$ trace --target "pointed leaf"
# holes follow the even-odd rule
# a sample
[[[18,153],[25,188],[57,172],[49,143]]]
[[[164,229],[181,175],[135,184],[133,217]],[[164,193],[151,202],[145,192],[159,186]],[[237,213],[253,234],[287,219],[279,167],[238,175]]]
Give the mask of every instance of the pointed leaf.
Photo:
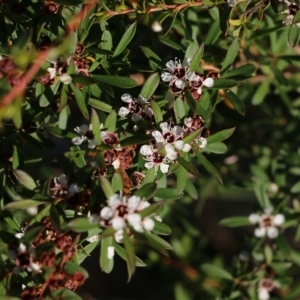
[[[114,56],[117,56],[123,52],[123,51],[128,45],[133,38],[135,34],[137,25],[137,22],[132,23],[130,26],[126,31],[119,42],[114,52]]]
[[[252,224],[249,221],[248,217],[228,217],[230,218],[226,218],[220,221],[219,224],[228,227],[233,227],[248,226]]]
[[[290,24],[288,35],[288,41],[291,47],[295,47],[299,42],[300,38],[300,29],[296,24],[292,24],[291,26]]]
[[[141,90],[140,94],[147,99],[149,99],[154,93],[159,84],[160,80],[160,78],[159,73],[155,73],[151,75],[147,78],[147,79],[143,86],[142,90]]]
[[[225,58],[222,64],[222,68],[221,71],[223,72],[230,67],[233,63],[238,53],[239,49],[239,42],[238,38],[235,38],[230,46],[228,50]]]
[[[245,105],[239,97],[231,91],[229,90],[225,90],[225,93],[228,99],[234,107],[238,113],[242,114],[240,115],[245,115]]]
[[[100,226],[98,224],[94,224],[90,223],[89,219],[84,217],[79,217],[81,218],[76,218],[69,222],[67,225],[68,228],[75,232],[86,232],[91,229],[98,227]]]
[[[71,82],[70,86],[74,94],[76,102],[83,116],[87,119],[89,119],[89,114],[87,106],[85,102],[85,99],[83,95],[82,91],[81,91],[72,83]]]
[[[99,182],[106,197],[108,198],[115,194],[110,182],[109,181],[106,177],[102,176],[99,177]]]
[[[114,264],[114,259],[112,258],[108,258],[108,247],[111,247],[113,244],[113,237],[111,236],[107,237],[106,237],[101,240],[100,260],[100,266],[103,271],[108,274],[112,271]]]
[[[189,71],[192,72],[196,71],[196,69],[200,66],[202,57],[204,52],[204,44],[202,44],[194,55],[192,59],[189,67]]]
[[[36,184],[32,177],[24,171],[17,169],[13,171],[14,173],[14,174],[20,183],[28,189],[30,190],[34,190],[36,188]]]
[[[233,133],[235,129],[235,127],[227,129],[226,129],[219,132],[208,137],[207,140],[208,143],[211,144],[213,143],[222,141],[230,137]]]
[[[198,178],[200,178],[200,175],[198,171],[195,167],[195,166],[190,163],[183,158],[179,156],[178,155],[177,160],[181,166],[182,166],[190,173]]]
[[[9,203],[4,206],[4,209],[7,210],[11,211],[18,210],[22,210],[35,206],[43,204],[45,204],[45,202],[38,201],[29,199],[23,199],[21,200],[17,200]]]
[[[232,280],[233,278],[231,274],[225,270],[215,265],[209,264],[202,264],[201,267],[202,270],[209,275],[213,277],[221,278],[229,280]]]
[[[161,110],[157,103],[155,101],[151,101],[151,107],[153,111],[154,116],[156,123],[156,124],[160,124],[163,120],[163,118]]]
[[[199,151],[195,151],[197,157],[199,161],[208,172],[212,175],[222,184],[223,184],[222,178],[218,170],[207,160],[205,156],[202,155]]]
[[[134,80],[128,77],[120,76],[102,75],[94,75],[93,78],[98,82],[103,82],[110,85],[122,88],[132,88],[138,85],[138,83]]]
[[[119,243],[113,242],[113,245],[115,249],[115,251],[120,257],[126,261],[126,254],[125,249],[118,244]],[[145,267],[146,265],[141,259],[136,256],[136,266],[139,267]]]
[[[134,248],[132,243],[126,231],[124,229],[123,234],[123,241],[126,254],[126,258],[128,274],[128,282],[129,282],[132,276],[135,271],[136,261],[136,257],[134,252]]]

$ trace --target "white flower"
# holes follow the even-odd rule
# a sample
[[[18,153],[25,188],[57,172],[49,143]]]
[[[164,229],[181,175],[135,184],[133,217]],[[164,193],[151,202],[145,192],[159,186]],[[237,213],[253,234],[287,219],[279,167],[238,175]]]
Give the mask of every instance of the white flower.
[[[287,5],[287,9],[282,12],[282,14],[287,14],[287,15],[283,23],[287,26],[291,25],[293,22],[294,17],[297,13],[299,10],[299,5],[293,2],[291,2],[287,0],[278,0],[282,2],[283,2]],[[300,27],[300,23],[296,23],[297,26]]]
[[[72,81],[72,79],[70,75],[66,73],[64,73],[60,76],[60,80],[63,84],[67,84],[67,85],[71,83]]]
[[[279,283],[268,278],[264,278],[260,280],[258,288],[258,299],[261,300],[266,300],[270,299],[270,295],[269,293],[273,291],[275,288],[280,286]]]
[[[169,163],[172,161],[176,160],[177,156],[177,154],[174,150],[172,146],[173,145],[166,145],[165,150],[166,148],[166,155],[164,156],[158,153],[157,149],[154,149],[153,146],[145,145],[143,145],[140,150],[140,152],[144,157],[145,155],[144,159],[148,162],[145,163],[145,168],[150,169],[154,167],[156,171],[159,167],[162,173],[167,173],[169,168],[168,162]],[[167,147],[167,146],[171,146],[172,147]]]
[[[113,246],[108,246],[107,251],[107,256],[110,261],[114,256],[114,250],[115,250]]]
[[[90,214],[88,217],[89,223],[91,224],[95,224],[99,223],[100,219],[99,215],[97,214]]]
[[[121,96],[121,100],[126,103],[126,107],[121,107],[118,113],[119,117],[124,117],[128,115],[129,113],[133,114],[131,118],[133,122],[137,122],[143,118],[144,117],[152,117],[153,115],[153,111],[149,106],[149,102],[146,98],[141,95],[139,95],[137,99],[133,98],[131,95],[126,93]]]
[[[57,73],[55,68],[47,68],[47,72],[48,71],[50,75],[50,79],[51,79],[55,78],[56,74]]]
[[[79,127],[77,127],[73,130],[76,131],[79,135],[80,133],[80,137],[76,137],[72,139],[72,143],[75,145],[81,145],[84,141],[88,141],[88,147],[92,149],[96,147],[96,142],[93,138],[92,128],[92,124],[88,125],[84,124]]]
[[[284,215],[280,214],[272,215],[273,208],[269,207],[264,210],[264,213],[260,215],[255,213],[251,214],[248,218],[250,223],[253,224],[258,224],[259,227],[255,228],[254,235],[259,238],[262,238],[266,236],[271,239],[277,238],[279,234],[279,230],[277,227],[281,226],[285,222],[285,218]]]
[[[111,224],[112,222],[112,227],[116,230],[118,231],[122,229],[126,228],[126,224],[124,218],[120,217],[116,217],[112,219]]]
[[[172,126],[166,122],[164,122],[160,124],[161,130],[163,132],[161,132],[157,130],[153,131],[152,134],[155,139],[157,148],[160,149],[167,146],[168,145],[172,145],[178,150],[180,150],[184,152],[188,152],[192,149],[190,145],[183,142],[182,139],[185,132],[183,128],[179,126]]]
[[[236,0],[228,0],[228,4],[230,7],[234,7],[236,3]]]
[[[98,235],[94,235],[90,237],[85,240],[89,242],[92,243],[98,241],[99,238]]]
[[[154,32],[161,32],[163,29],[160,23],[161,22],[155,21],[153,22],[151,27]]]
[[[138,213],[150,205],[148,201],[144,201],[138,196],[134,195],[129,197],[116,194],[111,196],[108,200],[108,205],[101,210],[100,215],[101,220],[100,221],[101,224],[106,227],[111,225],[116,231],[115,234],[115,239],[117,242],[121,242],[123,238],[123,230],[130,226],[137,232],[142,232],[145,230],[149,231],[153,229],[154,225],[152,220],[148,221],[148,217],[144,218]]]
[[[152,231],[154,227],[154,225],[155,225],[153,220],[149,218],[147,218],[142,221],[143,227],[146,231]]]
[[[205,138],[201,137],[198,139],[197,138],[197,143],[199,148],[202,149],[204,149],[207,145],[207,140]]]
[[[259,300],[268,300],[270,299],[270,295],[267,289],[262,288],[258,290],[258,296]]]

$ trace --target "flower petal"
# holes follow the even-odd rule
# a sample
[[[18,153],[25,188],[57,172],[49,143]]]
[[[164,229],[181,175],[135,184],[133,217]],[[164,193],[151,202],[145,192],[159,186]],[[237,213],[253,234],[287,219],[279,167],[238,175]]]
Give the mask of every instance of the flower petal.
[[[66,73],[62,74],[60,77],[60,81],[64,84],[70,84],[72,81],[72,79],[70,75]]]
[[[173,76],[173,75],[168,72],[165,72],[161,74],[161,77],[162,81],[166,82],[170,82],[172,80]]]
[[[75,145],[81,145],[82,143],[85,139],[85,137],[76,137],[72,139],[72,143]]]
[[[160,165],[160,169],[162,173],[167,173],[169,169],[169,165],[164,163],[161,163]]]
[[[138,100],[139,102],[142,106],[146,104],[147,102],[148,104],[148,99],[147,99],[141,95],[138,95]]]
[[[203,85],[210,88],[214,86],[214,79],[210,77],[207,78],[203,81]]]
[[[142,115],[138,113],[134,113],[132,116],[132,118],[131,118],[133,122],[137,122],[141,120],[142,119]]]
[[[267,230],[267,235],[270,239],[274,239],[278,237],[279,231],[276,227],[268,227]]]
[[[127,93],[126,93],[121,96],[121,100],[126,103],[131,103],[133,100],[131,95]]]
[[[124,117],[128,115],[130,112],[130,110],[128,108],[122,107],[119,109],[118,115],[121,117]]]
[[[266,234],[266,228],[262,227],[258,227],[260,228],[256,228],[254,232],[254,235],[259,238],[261,238],[265,236]]]
[[[259,223],[260,219],[261,219],[260,215],[253,213],[249,215],[248,219],[251,224],[255,224]]]
[[[282,214],[276,214],[273,218],[273,223],[277,226],[281,226],[285,221],[285,216]]]
[[[126,224],[124,219],[121,217],[117,217],[113,219],[112,220],[112,227],[116,230],[118,231],[119,230],[126,228]]]
[[[152,134],[152,135],[155,139],[157,143],[163,143],[165,141],[163,136],[161,132],[156,130],[157,131],[153,131]]]
[[[153,148],[151,146],[147,145],[143,145],[140,150],[140,153],[144,156],[151,156],[153,153]]]

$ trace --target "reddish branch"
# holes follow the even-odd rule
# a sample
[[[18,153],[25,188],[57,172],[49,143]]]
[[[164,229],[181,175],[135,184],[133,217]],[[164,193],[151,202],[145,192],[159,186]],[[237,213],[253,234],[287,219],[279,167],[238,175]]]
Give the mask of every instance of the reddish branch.
[[[52,49],[51,47],[47,48],[49,49],[38,52],[37,58],[32,65],[28,70],[24,76],[22,84],[17,85],[9,92],[4,96],[0,104],[0,109],[2,109],[9,105],[15,98],[23,94],[25,90],[27,85],[31,82],[35,75],[36,75],[47,58],[49,54]],[[86,4],[80,13],[72,19],[68,26],[67,30],[66,35],[67,36],[78,27],[85,17],[93,8],[97,4],[97,0],[92,0],[87,4]]]

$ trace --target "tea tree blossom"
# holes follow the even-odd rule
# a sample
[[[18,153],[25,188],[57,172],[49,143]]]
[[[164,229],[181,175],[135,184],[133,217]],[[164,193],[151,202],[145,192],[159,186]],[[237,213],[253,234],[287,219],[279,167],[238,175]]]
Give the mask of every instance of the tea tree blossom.
[[[164,122],[160,124],[161,132],[157,130],[152,132],[152,134],[155,139],[157,148],[160,149],[166,146],[167,145],[172,145],[178,150],[180,150],[184,152],[188,152],[191,150],[191,146],[188,144],[183,142],[182,139],[184,135],[184,130],[182,127],[178,126],[172,126],[166,122]]]
[[[88,125],[84,124],[79,127],[77,127],[73,130],[75,131],[81,136],[77,137],[76,137],[72,139],[72,143],[75,145],[80,145],[85,141],[89,142],[88,143],[88,148],[90,148],[92,149],[96,147],[97,143],[94,137],[92,130],[92,124]],[[100,129],[102,128],[100,125]]]
[[[284,215],[280,214],[272,215],[273,208],[267,208],[262,215],[254,213],[249,216],[249,219],[250,223],[254,224],[258,224],[258,228],[255,229],[254,234],[257,238],[262,238],[266,236],[271,239],[277,238],[279,231],[278,227],[282,225],[285,221],[285,219]]]
[[[126,105],[120,108],[118,114],[120,117],[124,117],[131,113],[132,114],[131,118],[133,122],[137,122],[143,118],[143,117],[147,118],[151,118],[153,115],[153,111],[150,106],[150,102],[144,97],[140,94],[137,99],[133,98],[130,94],[122,94],[121,99]]]
[[[259,281],[258,290],[258,299],[261,300],[269,300],[270,298],[270,291],[271,293],[274,289],[279,287],[279,284],[275,281],[272,280],[268,278],[265,278]]]
[[[193,92],[196,92],[200,97],[202,94],[202,88],[205,87],[211,88],[214,84],[214,80],[212,77],[208,77],[204,79],[204,76],[201,75],[196,72],[191,72],[187,77],[187,78],[189,81],[189,86],[191,90],[190,90],[193,96]]]
[[[293,2],[291,2],[287,0],[279,0],[285,3],[287,7],[288,8],[281,13],[287,15],[283,23],[288,26],[292,24],[295,16],[299,10],[300,9],[299,5]],[[300,27],[300,23],[296,23],[297,26]]]
[[[182,92],[186,84],[186,77],[187,77],[189,73],[189,69],[188,68],[190,64],[191,60],[190,58],[185,59],[182,64],[180,60],[179,61],[176,57],[175,60],[171,60],[166,63],[166,68],[164,72],[162,73],[161,77],[162,81],[167,82],[169,82],[169,90],[174,94],[178,94]]]
[[[177,156],[177,154],[172,145],[168,144],[164,148],[166,153],[165,155],[158,152],[158,149],[154,148],[153,146],[147,145],[143,145],[140,150],[140,152],[144,157],[144,158],[147,162],[146,161],[145,166],[148,170],[154,167],[157,173],[158,168],[160,169],[162,173],[167,173],[169,169],[169,163],[170,163],[176,160]]]
[[[100,212],[100,222],[104,227],[111,226],[116,230],[115,236],[115,240],[120,243],[123,238],[123,231],[130,225],[136,232],[151,231],[154,227],[154,222],[150,217],[142,218],[141,215],[137,212],[141,211],[150,205],[150,203],[146,201],[142,201],[140,197],[134,195],[129,197],[125,196],[123,197],[118,194],[114,194],[108,199],[107,204]]]

